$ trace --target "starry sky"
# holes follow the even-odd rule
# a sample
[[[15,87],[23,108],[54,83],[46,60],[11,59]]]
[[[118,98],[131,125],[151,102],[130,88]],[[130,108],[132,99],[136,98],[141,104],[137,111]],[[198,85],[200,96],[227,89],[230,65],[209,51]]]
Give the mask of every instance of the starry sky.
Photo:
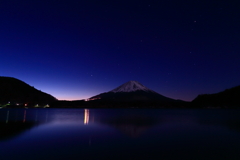
[[[138,81],[147,87],[167,97],[189,101],[193,100],[198,94],[209,93],[215,93],[235,86],[240,85],[240,17],[239,4],[233,0],[193,0],[186,1],[172,0],[83,0],[26,0],[22,1],[16,0],[0,0],[0,76],[8,76],[17,78],[40,90],[50,94],[61,100],[74,100],[88,98],[103,92],[109,91],[130,80]]]

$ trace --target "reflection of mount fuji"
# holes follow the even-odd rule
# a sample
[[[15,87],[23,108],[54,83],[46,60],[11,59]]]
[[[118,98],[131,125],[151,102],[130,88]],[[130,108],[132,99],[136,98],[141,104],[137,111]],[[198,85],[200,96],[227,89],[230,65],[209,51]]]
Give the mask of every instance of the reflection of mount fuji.
[[[122,116],[109,119],[104,119],[106,120],[101,121],[101,123],[104,123],[114,127],[115,128],[119,129],[121,132],[131,137],[138,137],[142,134],[147,130],[158,123],[157,122],[154,118],[144,116],[136,115],[132,115],[130,116]]]

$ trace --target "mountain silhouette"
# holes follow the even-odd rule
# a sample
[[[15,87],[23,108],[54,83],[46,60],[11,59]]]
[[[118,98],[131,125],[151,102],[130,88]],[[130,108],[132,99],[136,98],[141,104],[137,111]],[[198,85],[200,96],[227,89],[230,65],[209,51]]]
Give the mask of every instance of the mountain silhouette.
[[[230,88],[218,93],[212,94],[205,94],[197,96],[192,102],[193,105],[199,107],[222,107],[226,108],[233,107],[239,107],[240,105],[240,86],[235,86],[237,87]]]
[[[10,102],[19,103],[38,104],[47,104],[52,102],[57,101],[57,99],[49,94],[43,92],[39,90],[38,90],[24,82],[15,78],[9,77],[2,77],[1,75],[0,80],[0,103],[6,103]]]
[[[99,95],[94,96],[89,99],[90,100],[100,99],[105,100],[127,101],[133,101],[137,100],[142,101],[155,100],[166,101],[173,101],[175,100],[161,95],[156,92],[149,89],[140,83],[136,81],[129,81],[118,87],[108,92],[99,94]]]
[[[136,81],[129,81],[112,90],[111,91],[99,94],[90,98],[89,97],[90,104],[97,105],[105,105],[105,107],[117,106],[121,107],[128,106],[135,106],[139,107],[154,106],[162,107],[171,106],[178,106],[183,104],[185,102],[178,100],[172,99],[164,96],[146,87],[140,83]]]

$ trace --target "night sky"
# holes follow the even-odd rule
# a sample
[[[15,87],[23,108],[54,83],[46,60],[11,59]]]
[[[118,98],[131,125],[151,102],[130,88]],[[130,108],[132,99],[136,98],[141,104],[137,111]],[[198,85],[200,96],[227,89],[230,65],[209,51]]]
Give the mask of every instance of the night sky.
[[[21,80],[40,90],[50,94],[59,99],[72,100],[87,98],[111,90],[128,81],[133,80],[138,81],[147,87],[167,97],[191,101],[199,94],[208,93],[215,93],[235,86],[240,85],[240,13],[238,1],[234,0],[193,0],[189,1],[171,0],[108,0],[21,0],[0,0],[0,76],[10,76]]]

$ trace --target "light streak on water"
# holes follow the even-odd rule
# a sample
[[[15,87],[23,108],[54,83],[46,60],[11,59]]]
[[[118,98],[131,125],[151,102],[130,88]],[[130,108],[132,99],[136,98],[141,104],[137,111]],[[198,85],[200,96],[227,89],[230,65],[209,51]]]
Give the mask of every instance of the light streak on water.
[[[84,109],[84,125],[87,125],[89,122],[89,109]]]

